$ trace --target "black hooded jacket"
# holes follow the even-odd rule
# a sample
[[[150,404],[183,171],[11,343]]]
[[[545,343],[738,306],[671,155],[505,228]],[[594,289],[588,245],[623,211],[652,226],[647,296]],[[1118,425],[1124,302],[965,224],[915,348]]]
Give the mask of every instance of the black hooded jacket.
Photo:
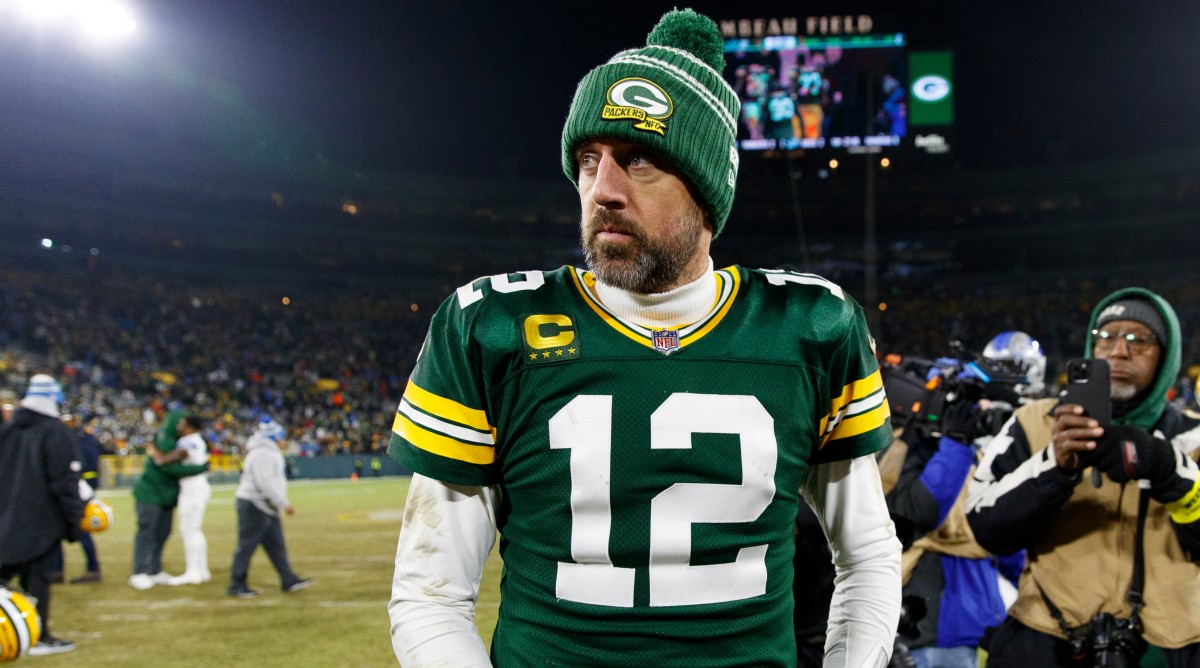
[[[84,505],[79,492],[80,470],[80,449],[76,435],[58,419],[21,407],[10,421],[0,426],[0,563],[9,564],[27,562],[44,554],[62,539],[73,541],[77,538]]]

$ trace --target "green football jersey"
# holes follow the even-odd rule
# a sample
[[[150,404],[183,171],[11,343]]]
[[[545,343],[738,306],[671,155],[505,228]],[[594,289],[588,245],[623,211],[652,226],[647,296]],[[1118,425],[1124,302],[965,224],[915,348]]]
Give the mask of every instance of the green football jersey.
[[[837,286],[817,276],[732,267],[714,272],[718,297],[705,319],[673,330],[653,330],[618,319],[598,301],[591,272],[571,267],[482,278],[460,288],[437,312],[396,416],[389,453],[405,466],[430,478],[463,485],[499,485],[503,490],[497,518],[504,567],[499,618],[492,644],[493,661],[499,666],[790,666],[797,662],[792,620],[793,529],[802,482],[811,465],[875,453],[891,441],[889,412],[862,309]]]

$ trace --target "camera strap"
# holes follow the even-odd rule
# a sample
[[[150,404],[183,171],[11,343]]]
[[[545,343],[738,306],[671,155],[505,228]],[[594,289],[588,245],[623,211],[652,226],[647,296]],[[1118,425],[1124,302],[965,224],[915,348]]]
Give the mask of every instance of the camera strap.
[[[1140,612],[1144,605],[1143,593],[1144,577],[1144,532],[1150,497],[1148,490],[1139,488],[1140,492],[1134,552],[1134,568],[1129,591],[1127,597],[1132,609],[1130,621],[1135,629],[1141,630]]]
[[[1061,611],[1048,596],[1035,578],[1034,582],[1047,606],[1050,613],[1068,639],[1079,634],[1067,624],[1064,616]]]

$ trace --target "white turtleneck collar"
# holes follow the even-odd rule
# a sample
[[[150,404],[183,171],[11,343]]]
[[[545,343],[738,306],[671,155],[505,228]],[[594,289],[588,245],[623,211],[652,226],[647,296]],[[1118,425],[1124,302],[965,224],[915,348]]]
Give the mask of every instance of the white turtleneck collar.
[[[597,280],[595,284],[595,293],[605,308],[619,318],[644,327],[675,329],[700,320],[712,310],[717,297],[717,284],[713,274],[713,262],[709,257],[706,271],[696,280],[665,292],[652,294],[635,293],[611,286]]]

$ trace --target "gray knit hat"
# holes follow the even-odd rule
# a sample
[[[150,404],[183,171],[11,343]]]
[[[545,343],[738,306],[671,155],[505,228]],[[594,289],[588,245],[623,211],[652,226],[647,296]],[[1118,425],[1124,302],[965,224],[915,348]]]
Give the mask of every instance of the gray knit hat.
[[[578,188],[578,170],[573,152],[581,141],[598,137],[614,137],[642,144],[668,157],[697,190],[713,220],[715,238],[723,228],[733,202],[739,160],[736,145],[736,124],[740,109],[738,97],[721,75],[725,65],[722,40],[716,22],[690,9],[668,11],[649,34],[646,47],[623,51],[587,74],[578,85],[562,135],[562,161],[565,174]]]
[[[1124,320],[1135,321],[1144,325],[1153,332],[1159,343],[1165,345],[1168,341],[1167,327],[1161,315],[1155,305],[1148,300],[1134,297],[1115,301],[1105,307],[1097,318],[1095,327],[1098,329],[1110,321]]]

